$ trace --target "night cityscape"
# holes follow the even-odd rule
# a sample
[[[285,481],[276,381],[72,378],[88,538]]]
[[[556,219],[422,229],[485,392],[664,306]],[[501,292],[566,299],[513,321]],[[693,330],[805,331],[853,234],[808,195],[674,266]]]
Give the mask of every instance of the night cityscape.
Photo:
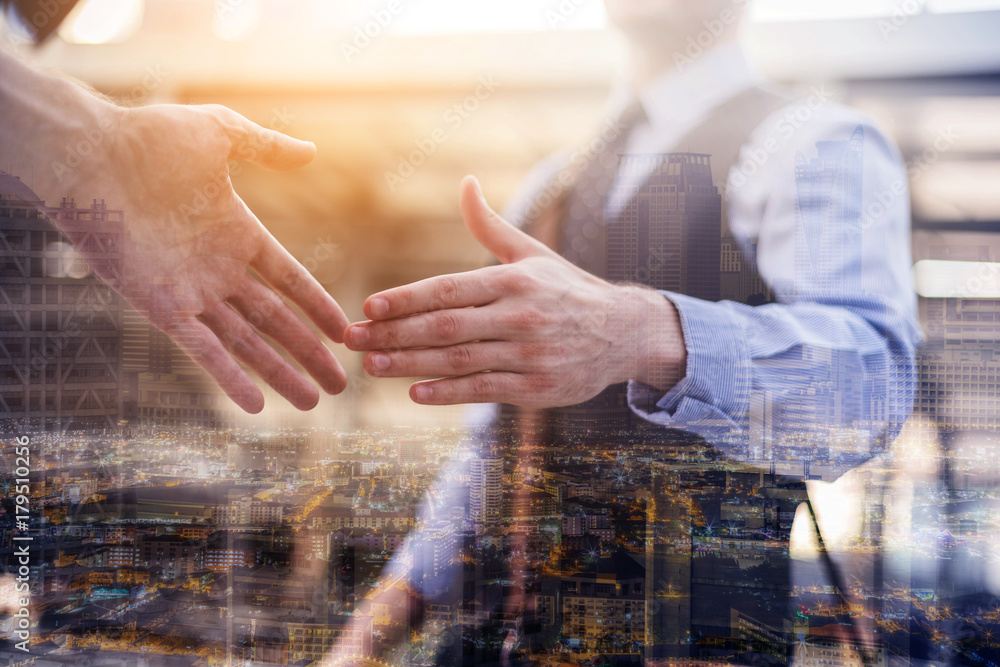
[[[71,248],[36,211],[67,217],[121,216],[100,203],[83,210],[70,201],[47,210],[7,175],[0,218],[7,255],[0,279],[5,299],[1,397],[11,417],[3,420],[7,469],[14,471],[19,434],[31,437],[30,514],[21,517],[9,490],[0,517],[4,562],[13,563],[22,537],[30,537],[31,648],[47,664],[74,664],[87,654],[156,660],[153,664],[477,664],[505,655],[534,664],[698,664],[754,654],[781,658],[789,641],[796,643],[796,665],[856,664],[858,645],[877,666],[947,650],[984,662],[999,659],[1000,606],[988,588],[997,526],[995,459],[982,411],[971,410],[964,438],[939,436],[938,429],[957,430],[932,416],[949,408],[933,396],[955,400],[947,385],[967,364],[968,347],[929,346],[917,414],[891,449],[859,468],[851,451],[806,428],[775,427],[775,417],[731,443],[747,460],[728,460],[703,441],[638,425],[629,414],[609,408],[530,425],[508,418],[505,427],[314,429],[264,433],[228,427],[217,397],[181,386],[196,368],[85,271],[77,275]],[[722,246],[720,287],[752,299],[761,285],[734,253],[733,239],[715,241]],[[830,508],[814,502],[815,520],[805,512],[806,483],[834,484],[844,490]],[[934,317],[969,319],[960,300],[935,311]],[[708,193],[693,171],[663,167],[668,174]],[[626,254],[609,254],[610,270],[628,273]],[[847,501],[846,517],[827,518],[825,512]],[[3,655],[12,664],[22,664],[10,639]],[[710,155],[681,162],[701,166],[706,179]],[[700,198],[719,215],[719,194]],[[847,443],[866,434],[861,424],[856,433],[840,432]],[[672,211],[674,196],[648,210]],[[813,526],[822,527],[826,544],[820,549]],[[17,621],[9,602],[5,632]],[[103,239],[114,262],[115,238]]]

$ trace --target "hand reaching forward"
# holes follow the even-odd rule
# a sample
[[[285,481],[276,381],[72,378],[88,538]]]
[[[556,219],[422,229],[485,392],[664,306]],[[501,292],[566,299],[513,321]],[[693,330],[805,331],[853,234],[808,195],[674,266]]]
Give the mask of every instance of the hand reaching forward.
[[[279,345],[304,367],[327,393],[339,393],[346,386],[346,375],[332,354],[279,294],[293,302],[330,338],[340,343],[348,318],[317,281],[275,240],[234,191],[230,179],[230,161],[244,160],[272,169],[285,170],[305,166],[315,155],[315,146],[258,126],[225,107],[162,105],[143,108],[105,110],[101,128],[111,128],[100,158],[75,169],[52,188],[85,203],[98,196],[125,213],[125,233],[121,247],[125,269],[119,274],[100,262],[101,253],[78,248],[94,269],[135,308],[169,336],[208,373],[241,408],[254,414],[263,408],[263,394],[237,362],[242,362],[300,410],[313,409],[320,398],[316,387],[267,343],[265,336]]]
[[[350,349],[368,352],[363,363],[368,374],[379,377],[440,377],[412,385],[410,395],[415,402],[427,404],[502,402],[536,409],[572,405],[591,399],[609,385],[633,379],[667,390],[683,376],[686,354],[678,316],[671,302],[657,292],[638,286],[611,284],[578,268],[536,240],[510,225],[489,208],[474,178],[468,177],[462,182],[461,205],[463,219],[474,237],[504,264],[465,273],[433,278],[370,296],[363,309],[371,321],[350,325],[344,338]]]

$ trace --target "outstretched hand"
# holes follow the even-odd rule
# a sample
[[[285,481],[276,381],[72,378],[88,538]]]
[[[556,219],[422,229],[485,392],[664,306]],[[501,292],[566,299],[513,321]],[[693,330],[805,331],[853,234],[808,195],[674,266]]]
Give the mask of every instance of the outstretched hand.
[[[506,222],[488,206],[475,179],[468,176],[461,185],[461,212],[469,231],[503,264],[461,274],[436,277],[370,296],[363,309],[371,321],[350,325],[344,339],[349,348],[368,352],[363,363],[367,373],[379,377],[438,377],[412,385],[410,395],[415,402],[426,404],[501,402],[536,408],[568,406],[590,399],[610,385],[630,379],[645,381],[652,370],[676,383],[686,356],[675,309],[662,295],[642,287],[613,285],[575,266],[538,241]],[[645,339],[647,331],[656,331],[659,337],[654,345]]]
[[[312,276],[271,235],[232,189],[229,167],[241,159],[270,169],[287,170],[304,166],[314,158],[315,146],[261,127],[223,106],[158,105],[143,108],[114,110],[114,126],[101,161],[79,167],[64,179],[64,195],[76,194],[78,200],[100,197],[125,214],[125,233],[121,243],[125,269],[119,273],[99,262],[101,253],[78,247],[85,260],[132,306],[181,346],[244,411],[255,413],[263,409],[264,395],[238,362],[242,362],[300,410],[312,409],[320,400],[316,387],[266,342],[268,338],[289,353],[327,393],[338,393],[346,387],[346,375],[337,360],[300,316],[281,297],[291,300],[326,336],[339,343],[349,320],[338,305]]]

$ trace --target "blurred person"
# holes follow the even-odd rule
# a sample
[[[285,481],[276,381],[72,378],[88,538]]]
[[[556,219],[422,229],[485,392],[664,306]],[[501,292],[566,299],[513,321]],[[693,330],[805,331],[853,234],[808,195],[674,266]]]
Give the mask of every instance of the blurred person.
[[[124,213],[126,232],[120,244],[125,266],[115,268],[100,260],[103,249],[76,248],[95,271],[135,309],[174,340],[244,410],[254,414],[263,410],[264,395],[238,362],[244,363],[299,410],[315,408],[320,397],[317,388],[267,343],[268,337],[288,352],[328,394],[341,393],[347,382],[343,368],[304,320],[291,309],[281,295],[297,305],[326,336],[339,343],[348,320],[339,306],[312,276],[273,237],[232,189],[230,167],[241,160],[279,171],[305,166],[315,156],[315,146],[262,127],[221,106],[156,105],[143,108],[123,108],[71,81],[24,63],[9,49],[0,49],[0,159],[33,174],[33,189],[44,202],[105,200]],[[10,7],[38,41],[50,36],[75,3],[70,0],[13,0]],[[101,221],[93,220],[93,232],[102,232]]]
[[[375,377],[436,377],[413,384],[410,397],[422,404],[503,403],[542,409],[579,405],[612,387],[627,390],[629,411],[659,425],[709,433],[722,422],[745,431],[750,389],[805,403],[812,399],[801,391],[840,362],[849,364],[864,398],[829,425],[901,425],[910,411],[915,346],[920,342],[909,263],[909,210],[904,163],[892,142],[865,113],[834,103],[823,86],[801,101],[767,87],[750,66],[736,40],[739,24],[735,19],[704,54],[687,57],[688,36],[735,6],[729,1],[608,0],[608,15],[630,40],[633,68],[616,93],[617,119],[603,125],[626,130],[606,144],[619,152],[560,154],[539,166],[510,210],[510,225],[488,207],[473,179],[463,183],[461,213],[471,233],[502,262],[477,271],[434,278],[373,295],[364,303],[368,321],[350,325],[346,345],[366,353],[365,369]],[[725,226],[768,289],[749,296],[774,303],[751,305],[651,289],[639,281],[608,280],[606,236],[629,206],[627,195],[658,175],[647,171],[618,172],[619,155],[668,154],[677,147],[687,154],[711,155],[713,179],[724,191]],[[817,148],[848,155],[827,192],[809,192],[804,171]],[[794,378],[770,371],[778,361],[814,360]],[[565,161],[589,159],[582,175]],[[556,250],[545,248],[523,230],[545,237]],[[554,206],[538,206],[537,200],[557,200]],[[571,178],[570,187],[551,187]],[[563,216],[554,226],[546,216]],[[705,287],[689,280],[693,292]]]
[[[363,306],[369,321],[350,325],[344,338],[349,348],[366,352],[365,370],[374,377],[430,377],[411,386],[411,399],[429,405],[464,403],[501,404],[495,423],[497,437],[518,432],[515,458],[530,456],[532,447],[658,446],[695,462],[719,456],[771,468],[770,484],[781,484],[773,464],[800,461],[787,492],[804,499],[805,458],[825,458],[843,472],[886,448],[909,416],[915,385],[915,351],[921,340],[910,274],[907,174],[897,148],[868,115],[833,102],[823,86],[798,99],[765,83],[749,65],[738,40],[746,3],[723,0],[606,0],[608,15],[630,44],[632,66],[613,94],[609,118],[598,124],[600,138],[580,149],[556,154],[533,171],[505,218],[491,211],[474,178],[462,183],[461,212],[469,231],[501,264],[461,274],[438,277],[372,295]],[[711,608],[712,600],[740,600],[740,580],[717,586],[693,583],[719,578],[691,559],[685,580],[667,554],[646,575],[647,601],[655,605],[669,583],[674,610],[648,616],[648,658],[695,657],[698,633],[730,632],[728,611]],[[783,662],[792,651],[787,612],[791,586],[786,554],[772,560],[765,628],[776,627],[777,648],[730,646],[728,656],[755,663]],[[666,494],[655,518],[695,528],[689,510]],[[761,495],[729,493],[728,501],[762,503]],[[433,494],[462,502],[448,481]],[[460,479],[460,463],[444,477]],[[674,539],[660,536],[653,550]]]

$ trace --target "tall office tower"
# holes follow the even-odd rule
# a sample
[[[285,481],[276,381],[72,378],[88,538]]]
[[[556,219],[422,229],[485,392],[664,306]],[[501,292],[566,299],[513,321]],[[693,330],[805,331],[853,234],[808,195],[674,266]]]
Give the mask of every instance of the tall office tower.
[[[740,244],[730,233],[728,229],[724,229],[721,241],[720,266],[720,298],[724,300],[733,300],[753,306],[762,305],[774,301],[770,288],[758,273],[756,263],[757,243],[751,242]]]
[[[859,126],[848,141],[822,142],[817,144],[818,155],[809,160],[799,155],[796,166],[797,203],[796,212],[799,222],[796,243],[796,264],[807,267],[809,271],[797,270],[798,275],[812,275],[811,285],[793,285],[795,292],[807,297],[820,297],[830,294],[856,293],[860,288],[860,271],[855,267],[845,265],[845,253],[848,247],[871,242],[864,232],[865,218],[862,209],[864,130]],[[812,222],[807,227],[801,221],[807,215]]]
[[[398,464],[401,466],[422,466],[426,464],[426,440],[418,439],[401,439],[398,444]]]
[[[49,207],[19,179],[0,172],[0,335],[0,414],[2,418],[23,420],[27,426],[48,430],[103,428],[115,425],[122,414],[122,300],[92,272],[95,268],[108,275],[120,274],[122,266],[120,243],[124,232],[122,211],[108,210],[104,202],[95,200],[90,208],[78,208],[74,201],[65,199],[59,207]],[[83,262],[69,242],[88,250],[91,266]],[[64,232],[57,230],[48,219],[58,219]]]
[[[126,307],[124,314],[124,353],[123,357],[124,385],[124,417],[137,424],[171,426],[181,424],[198,425],[211,428],[219,425],[229,404],[207,380],[201,369],[162,332],[133,310]]]
[[[447,521],[438,521],[417,534],[410,547],[413,559],[413,575],[416,581],[423,584],[425,591],[442,590],[450,583],[444,576],[458,558],[459,541],[455,533],[454,525]]]
[[[713,182],[710,155],[686,153],[621,156],[619,170],[622,182],[629,182],[628,174],[635,172],[650,175],[616,220],[609,222],[607,233],[607,279],[612,280],[644,283],[659,289],[675,291],[699,298],[715,301],[720,299],[720,275],[722,226],[722,196]]]
[[[469,518],[478,535],[488,529],[498,526],[501,518],[503,464],[503,457],[496,450],[483,450],[470,463],[470,489]]]

